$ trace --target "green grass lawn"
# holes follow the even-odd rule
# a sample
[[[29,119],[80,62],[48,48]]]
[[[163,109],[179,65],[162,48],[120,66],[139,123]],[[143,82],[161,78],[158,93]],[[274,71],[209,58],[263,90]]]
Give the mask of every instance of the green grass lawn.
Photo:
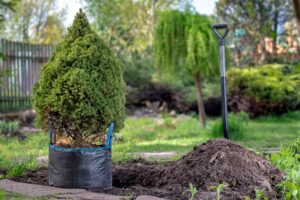
[[[189,117],[183,118],[173,118],[166,116],[162,118],[128,118],[125,123],[125,127],[122,131],[123,141],[115,141],[113,148],[113,159],[118,160],[131,159],[128,157],[128,153],[139,152],[147,152],[170,151],[175,151],[179,154],[183,154],[192,149],[193,146],[201,143],[209,139],[208,133],[206,129],[201,128],[196,118]]]
[[[125,127],[120,134],[116,133],[121,140],[114,141],[113,148],[113,160],[118,161],[127,160],[132,158],[132,153],[143,152],[176,151],[179,155],[174,158],[175,159],[191,150],[194,146],[206,141],[211,138],[211,129],[216,120],[209,119],[206,128],[201,128],[196,117],[189,117],[189,116],[173,118],[164,114],[162,118],[154,118],[146,117],[138,118],[130,117],[126,118]],[[250,120],[245,131],[245,137],[237,142],[246,147],[260,151],[260,148],[267,147],[280,147],[281,144],[299,137],[300,133],[300,112],[293,112],[280,117],[269,117]],[[48,146],[49,138],[47,133],[41,132],[42,133],[28,134],[26,141],[19,141],[13,138],[7,139],[0,137],[0,168],[12,168],[12,174],[18,173],[24,168],[32,168],[36,167],[35,158],[39,156],[46,156],[48,153]]]
[[[246,132],[246,137],[238,142],[246,147],[256,149],[254,150],[260,151],[260,148],[274,147],[278,147],[282,144],[300,137],[300,112],[292,112],[279,116],[273,116],[260,118],[253,120],[251,120],[248,126],[248,130]]]

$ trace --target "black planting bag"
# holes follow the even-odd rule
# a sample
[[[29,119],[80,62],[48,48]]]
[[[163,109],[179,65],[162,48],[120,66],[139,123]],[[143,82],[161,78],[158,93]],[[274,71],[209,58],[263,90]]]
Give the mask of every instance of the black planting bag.
[[[50,133],[49,158],[49,185],[54,186],[68,188],[87,188],[112,189],[112,163],[111,158],[112,136],[112,132],[114,124],[112,122],[109,127],[108,133],[104,147],[90,148],[66,148],[58,146],[52,144],[52,128],[50,125]]]

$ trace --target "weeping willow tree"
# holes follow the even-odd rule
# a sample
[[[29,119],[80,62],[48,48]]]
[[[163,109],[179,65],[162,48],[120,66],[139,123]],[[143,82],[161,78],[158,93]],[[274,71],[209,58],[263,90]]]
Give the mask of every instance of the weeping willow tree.
[[[193,79],[195,84],[198,110],[200,123],[205,127],[205,114],[204,103],[202,93],[202,82],[203,78],[215,75],[218,73],[218,48],[217,42],[212,33],[211,28],[211,24],[208,17],[188,12],[174,11],[169,11],[161,12],[158,16],[157,25],[155,29],[154,47],[155,65],[165,72],[170,73],[176,76],[182,70],[188,76]]]

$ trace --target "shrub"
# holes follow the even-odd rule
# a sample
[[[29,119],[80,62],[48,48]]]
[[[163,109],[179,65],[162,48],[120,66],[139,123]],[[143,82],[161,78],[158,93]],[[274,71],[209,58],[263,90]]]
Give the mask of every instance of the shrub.
[[[20,130],[20,126],[18,121],[7,122],[3,120],[0,120],[0,133],[4,135],[9,135],[15,133]]]
[[[123,67],[120,61],[115,57],[113,53],[100,38],[91,28],[84,13],[80,10],[76,17],[65,38],[56,48],[46,64],[42,68],[40,79],[35,85],[33,93],[33,105],[37,112],[37,125],[47,130],[49,120],[53,121],[54,130],[56,133],[57,138],[63,138],[69,140],[74,146],[81,146],[85,143],[91,144],[103,134],[111,122],[115,122],[115,132],[123,127],[124,117],[124,107],[125,99],[124,95],[125,85],[123,79]]]
[[[228,74],[228,87],[230,92],[238,90],[242,96],[249,97],[253,97],[259,101],[267,101],[271,103],[283,103],[287,104],[289,108],[295,108],[300,102],[300,83],[299,72],[293,67],[286,66],[280,65],[266,65],[261,67],[248,68],[244,69],[234,68],[231,69]]]
[[[0,130],[1,134],[2,134],[6,135],[8,132],[8,123],[6,121],[0,120]]]
[[[151,59],[152,58],[148,55],[151,54],[147,51],[144,51],[140,53],[138,52],[132,52],[129,57],[127,52],[127,56],[122,56],[122,60],[126,67],[124,70],[124,79],[126,82],[126,84],[131,86],[140,88],[151,83],[153,73],[153,69]]]
[[[18,121],[12,121],[14,122],[9,122],[8,125],[8,129],[10,133],[14,133],[20,130],[20,126]]]
[[[228,123],[230,135],[230,139],[236,140],[240,140],[244,138],[247,128],[249,120],[248,114],[244,112],[241,112],[237,114],[229,113],[228,116]],[[216,138],[221,137],[223,137],[223,127],[222,118],[218,118],[214,123],[211,128],[212,137]]]
[[[228,74],[228,87],[229,91],[228,100],[228,104],[230,112],[238,112],[243,111],[248,113],[250,117],[255,117],[265,115],[276,115],[299,109],[300,105],[300,71],[297,70],[297,66],[290,66],[278,65],[272,64],[274,65],[267,65],[258,67],[242,69],[232,68]]]

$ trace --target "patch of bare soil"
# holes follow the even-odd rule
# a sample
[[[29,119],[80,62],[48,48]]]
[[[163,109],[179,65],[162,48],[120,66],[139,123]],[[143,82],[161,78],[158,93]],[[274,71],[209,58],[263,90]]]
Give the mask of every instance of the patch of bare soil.
[[[19,177],[15,177],[11,178],[10,179],[14,181],[22,182],[36,184],[44,185],[48,185],[48,169],[44,168],[41,168],[37,170],[26,170],[23,174],[23,175]]]
[[[269,197],[269,199],[280,199],[280,195],[275,185],[284,179],[284,174],[274,167],[268,161],[252,152],[230,141],[223,139],[214,139],[195,147],[192,151],[177,161],[162,164],[156,163],[151,163],[141,159],[132,161],[125,163],[117,163],[113,164],[113,189],[109,191],[92,190],[98,192],[104,192],[113,194],[137,196],[137,195],[146,194],[173,199],[188,199],[189,194],[187,189],[190,182],[199,190],[196,196],[197,199],[215,199],[215,193],[209,188],[224,182],[228,185],[221,194],[222,199],[245,199],[245,196],[254,197],[254,189],[264,189]],[[43,169],[36,171],[28,171],[21,177],[13,179],[18,181],[42,184],[47,184],[47,170]],[[41,176],[38,178],[32,178],[37,176]]]

